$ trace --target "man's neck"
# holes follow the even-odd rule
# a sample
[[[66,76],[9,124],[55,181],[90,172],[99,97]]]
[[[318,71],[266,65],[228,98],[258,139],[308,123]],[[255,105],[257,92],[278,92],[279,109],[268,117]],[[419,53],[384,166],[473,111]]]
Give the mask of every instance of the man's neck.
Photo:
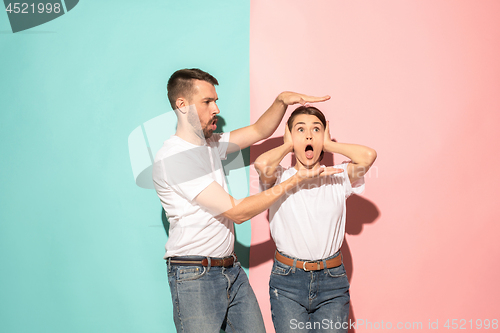
[[[196,145],[201,146],[206,145],[206,140],[203,135],[201,136],[194,132],[193,130],[187,129],[178,128],[175,134],[177,136],[185,141],[186,141],[194,145]]]

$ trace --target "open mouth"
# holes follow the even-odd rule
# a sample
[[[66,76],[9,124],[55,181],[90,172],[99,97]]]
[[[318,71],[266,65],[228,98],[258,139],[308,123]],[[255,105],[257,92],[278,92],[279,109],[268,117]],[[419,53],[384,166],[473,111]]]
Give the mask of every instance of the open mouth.
[[[211,123],[212,127],[212,130],[216,130],[217,126],[216,124],[218,120],[217,117],[214,117],[214,118]]]
[[[314,151],[312,146],[311,145],[307,145],[305,149],[305,155],[307,159],[312,159],[314,155]]]

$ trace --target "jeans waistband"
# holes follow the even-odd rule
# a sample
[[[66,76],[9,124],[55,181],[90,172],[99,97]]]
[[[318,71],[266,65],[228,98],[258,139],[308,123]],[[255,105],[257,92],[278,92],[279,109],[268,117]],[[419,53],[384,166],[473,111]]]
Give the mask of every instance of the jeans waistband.
[[[218,266],[227,267],[233,266],[236,261],[237,263],[237,258],[234,252],[231,256],[223,257],[187,256],[183,256],[169,257],[165,260],[167,265],[172,265],[195,266],[214,267]]]
[[[342,265],[342,257],[340,251],[338,251],[332,256],[323,259],[317,260],[303,260],[287,256],[278,251],[276,251],[275,257],[277,261],[289,266],[302,269],[305,271],[312,271],[321,270],[327,268],[333,268]]]

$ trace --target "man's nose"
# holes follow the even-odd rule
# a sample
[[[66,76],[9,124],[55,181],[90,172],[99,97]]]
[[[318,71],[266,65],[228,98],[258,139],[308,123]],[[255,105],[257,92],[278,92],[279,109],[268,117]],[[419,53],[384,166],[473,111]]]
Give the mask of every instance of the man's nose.
[[[216,103],[212,111],[213,114],[219,114],[220,112],[220,111],[217,104]]]

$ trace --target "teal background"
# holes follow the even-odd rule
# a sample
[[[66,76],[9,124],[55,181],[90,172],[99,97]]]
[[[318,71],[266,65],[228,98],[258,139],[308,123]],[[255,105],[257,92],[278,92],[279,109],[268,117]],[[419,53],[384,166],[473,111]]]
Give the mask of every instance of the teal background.
[[[162,225],[160,203],[154,191],[140,188],[135,184],[128,152],[128,136],[138,126],[170,109],[165,94],[166,80],[178,68],[200,67],[219,79],[219,105],[226,124],[224,130],[229,131],[249,124],[249,1],[89,1],[82,1],[70,12],[52,21],[13,35],[5,12],[0,13],[0,115],[0,189],[0,251],[1,255],[0,332],[170,332],[174,330],[171,301],[162,257],[167,237]],[[250,227],[249,222],[237,230],[238,239],[249,245]]]

